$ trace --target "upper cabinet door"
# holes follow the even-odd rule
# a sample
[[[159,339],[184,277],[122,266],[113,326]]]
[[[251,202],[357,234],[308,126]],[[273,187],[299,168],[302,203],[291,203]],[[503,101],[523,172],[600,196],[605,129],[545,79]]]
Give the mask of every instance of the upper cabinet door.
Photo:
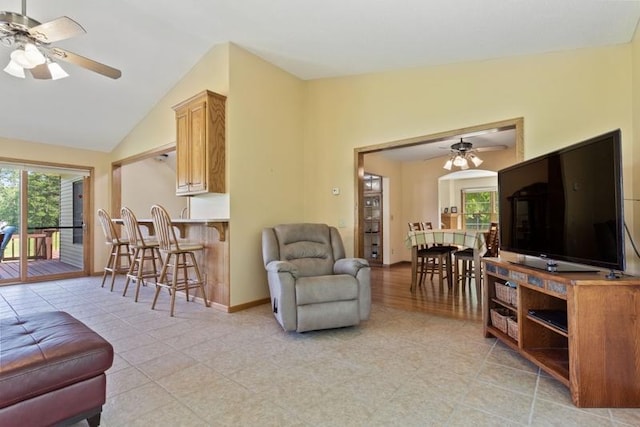
[[[207,192],[222,193],[226,192],[225,177],[225,105],[226,97],[209,91],[204,91],[174,107],[176,118],[177,134],[176,138],[177,164],[176,191],[177,195],[193,195]]]

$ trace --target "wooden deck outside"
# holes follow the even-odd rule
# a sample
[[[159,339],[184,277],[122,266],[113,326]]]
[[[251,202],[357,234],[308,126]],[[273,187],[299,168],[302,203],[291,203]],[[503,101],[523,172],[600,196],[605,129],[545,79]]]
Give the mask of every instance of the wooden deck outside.
[[[46,260],[32,259],[28,259],[28,277],[35,277],[47,275],[55,275],[81,271],[78,267],[62,262],[57,259]],[[8,260],[3,260],[0,264],[0,283],[7,281],[19,279],[20,275],[20,264],[18,261]]]

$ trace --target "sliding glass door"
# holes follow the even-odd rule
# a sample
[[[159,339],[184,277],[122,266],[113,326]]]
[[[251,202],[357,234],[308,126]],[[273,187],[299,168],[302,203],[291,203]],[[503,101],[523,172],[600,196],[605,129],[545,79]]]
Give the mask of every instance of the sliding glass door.
[[[66,168],[49,166],[0,163],[0,217],[13,227],[14,232],[8,241],[0,267],[0,283],[11,283],[77,276],[85,273],[85,261],[87,257],[87,249],[84,244],[86,232],[84,218],[87,203],[84,197],[85,189],[89,181],[89,170]]]

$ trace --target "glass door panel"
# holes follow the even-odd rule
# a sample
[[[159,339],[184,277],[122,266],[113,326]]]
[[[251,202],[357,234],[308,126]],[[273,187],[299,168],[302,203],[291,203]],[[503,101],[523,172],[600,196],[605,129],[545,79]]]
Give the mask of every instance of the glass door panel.
[[[19,236],[21,212],[20,211],[20,199],[21,177],[19,169],[4,167],[0,167],[0,226],[0,255],[2,258],[0,262],[0,283],[9,282],[14,282],[20,278],[21,265],[20,262],[20,241]]]
[[[70,172],[28,171],[27,200],[27,231],[28,251],[26,255],[28,264],[27,273],[28,278],[57,275],[84,271],[83,220],[84,215],[83,208],[83,175]]]

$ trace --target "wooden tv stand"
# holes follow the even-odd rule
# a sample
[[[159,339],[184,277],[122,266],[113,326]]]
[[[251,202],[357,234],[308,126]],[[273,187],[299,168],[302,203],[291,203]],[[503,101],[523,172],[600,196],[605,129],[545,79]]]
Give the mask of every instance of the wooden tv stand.
[[[618,279],[605,279],[605,273],[553,273],[522,266],[496,258],[484,258],[483,307],[483,326],[485,337],[495,337],[500,340],[567,386],[570,390],[573,402],[578,407],[640,407],[640,278],[625,276]],[[567,310],[567,333],[549,323],[537,319],[529,314],[530,309]],[[513,304],[497,297],[495,287],[508,281],[518,285]],[[517,328],[511,328],[511,335],[500,330],[501,318],[494,324],[491,314],[492,309],[517,320]]]

